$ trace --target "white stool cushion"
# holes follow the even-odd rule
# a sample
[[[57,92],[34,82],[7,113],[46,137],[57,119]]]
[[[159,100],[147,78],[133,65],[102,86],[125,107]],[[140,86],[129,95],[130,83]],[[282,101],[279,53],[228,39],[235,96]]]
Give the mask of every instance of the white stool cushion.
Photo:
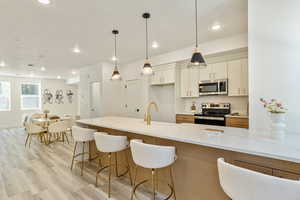
[[[145,168],[156,169],[166,167],[174,163],[176,159],[175,147],[167,146],[162,146],[147,144],[144,143],[139,140],[131,140],[130,143],[132,155],[133,159],[136,164]]]
[[[219,158],[217,162],[218,164],[219,175],[220,183],[224,191],[231,199],[238,200],[284,200],[282,199],[291,200],[300,200],[300,182],[276,177],[267,175],[246,169],[235,166],[225,162],[223,158]]]
[[[117,152],[124,150],[128,148],[129,143],[126,136],[119,136],[109,135],[106,133],[100,132],[96,132],[94,135],[96,143],[97,149],[102,152],[110,153]]]
[[[72,126],[72,133],[74,140],[74,141],[79,142],[84,142],[93,141],[94,139],[94,133],[98,131],[97,130],[84,128],[76,126]]]

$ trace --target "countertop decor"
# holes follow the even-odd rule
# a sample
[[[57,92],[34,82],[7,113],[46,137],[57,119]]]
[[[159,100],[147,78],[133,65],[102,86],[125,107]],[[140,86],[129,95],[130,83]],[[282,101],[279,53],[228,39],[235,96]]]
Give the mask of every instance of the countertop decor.
[[[271,99],[270,101],[268,101],[262,98],[260,100],[263,104],[264,108],[270,113],[270,119],[271,121],[270,126],[271,136],[277,138],[277,137],[281,138],[285,136],[284,135],[286,127],[285,121],[287,109],[281,102],[275,99]]]

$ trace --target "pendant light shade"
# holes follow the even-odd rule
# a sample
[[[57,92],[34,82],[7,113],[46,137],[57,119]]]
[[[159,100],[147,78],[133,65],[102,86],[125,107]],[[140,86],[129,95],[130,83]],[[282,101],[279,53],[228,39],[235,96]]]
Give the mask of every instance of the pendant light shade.
[[[142,73],[145,75],[152,75],[153,71],[151,64],[149,60],[148,43],[149,43],[148,38],[148,20],[150,17],[151,16],[150,13],[144,13],[143,16],[144,20],[145,18],[146,24],[146,59],[144,63]]]
[[[114,42],[115,46],[114,47],[115,52],[114,59],[115,57],[114,62],[115,66],[112,74],[112,80],[120,80],[121,78],[121,76],[119,72],[117,64],[118,64],[117,61],[118,61],[117,56],[117,36],[119,33],[119,31],[117,30],[113,30],[112,32],[114,35]]]
[[[195,66],[205,66],[203,67],[207,66],[207,65],[201,53],[198,49],[198,7],[197,0],[195,0],[195,24],[196,30],[195,28],[196,36],[196,47],[192,56],[191,60],[191,64]]]

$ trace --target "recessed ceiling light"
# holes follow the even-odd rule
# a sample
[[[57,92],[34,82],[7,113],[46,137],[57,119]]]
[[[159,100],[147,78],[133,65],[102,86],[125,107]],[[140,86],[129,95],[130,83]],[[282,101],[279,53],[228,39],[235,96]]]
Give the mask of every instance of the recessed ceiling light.
[[[34,73],[32,71],[30,74],[30,77],[34,77]]]
[[[38,0],[39,3],[47,5],[51,3],[51,1],[49,0]]]
[[[57,79],[61,79],[61,76],[57,76]]]
[[[3,61],[0,62],[0,67],[5,67],[6,65],[7,64]]]
[[[222,29],[222,28],[221,24],[217,24],[219,23],[212,25],[211,28],[212,31],[218,31]]]
[[[76,71],[72,71],[72,74],[75,75],[78,73]]]
[[[152,45],[152,49],[153,48],[155,49],[159,47],[159,44],[155,41],[153,41]]]
[[[45,67],[41,67],[41,71],[46,71],[46,68]]]
[[[81,51],[79,47],[78,46],[77,44],[73,49],[73,52],[76,53],[80,53]]]

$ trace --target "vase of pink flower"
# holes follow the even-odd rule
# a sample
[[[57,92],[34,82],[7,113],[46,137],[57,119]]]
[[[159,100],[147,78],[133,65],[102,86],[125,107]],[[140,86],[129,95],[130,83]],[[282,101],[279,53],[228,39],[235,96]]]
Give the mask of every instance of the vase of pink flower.
[[[263,104],[264,108],[270,113],[271,126],[270,127],[271,133],[273,133],[276,137],[279,135],[283,135],[285,131],[286,126],[285,121],[287,109],[281,102],[275,99],[271,99],[270,101],[268,101],[262,98],[260,100]]]

